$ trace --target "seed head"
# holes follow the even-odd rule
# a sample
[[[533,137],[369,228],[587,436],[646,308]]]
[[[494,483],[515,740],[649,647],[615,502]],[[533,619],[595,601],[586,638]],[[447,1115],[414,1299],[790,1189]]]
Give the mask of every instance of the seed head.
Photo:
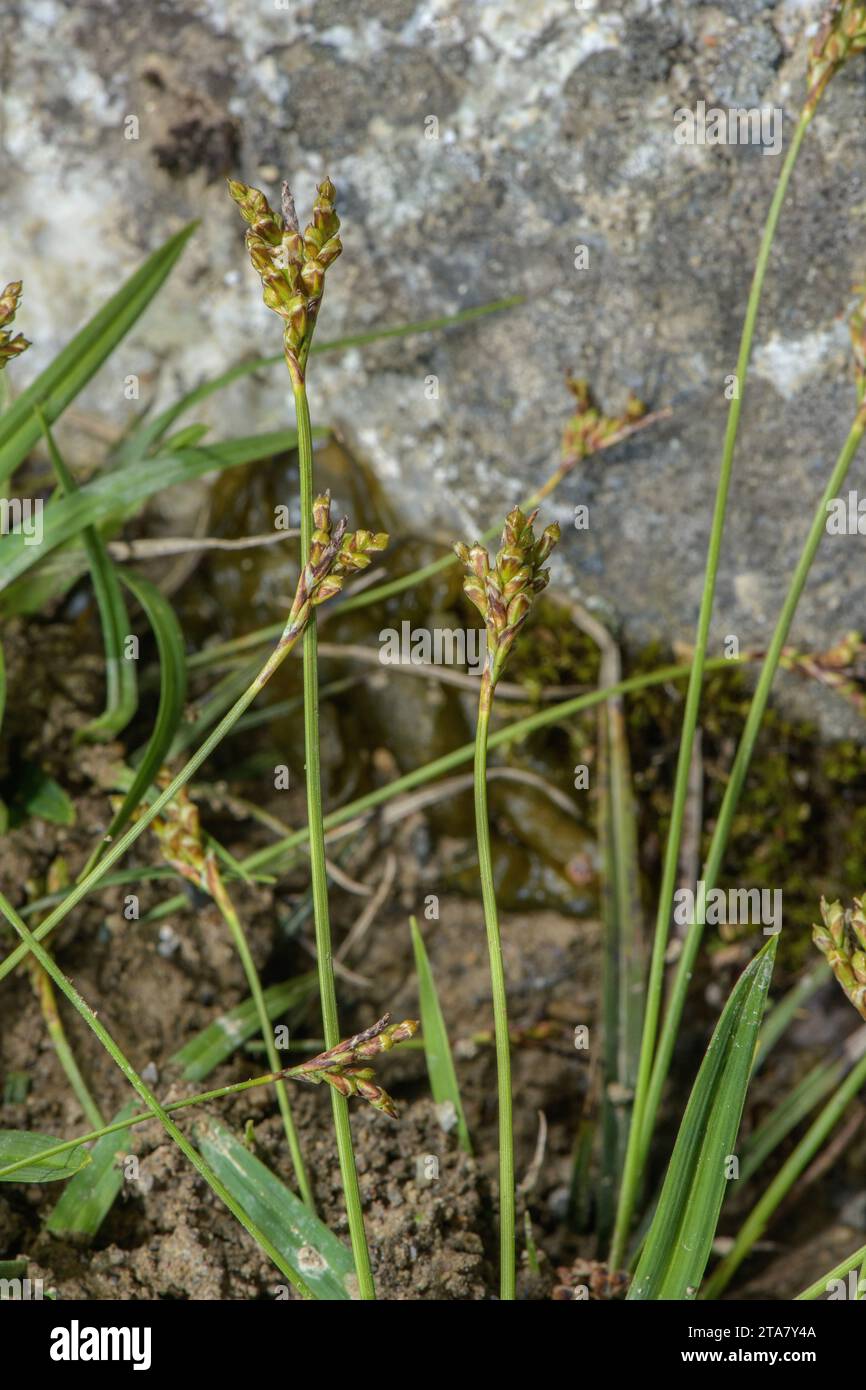
[[[149,826],[157,839],[165,863],[201,890],[208,891],[207,855],[203,842],[198,808],[190,798],[186,789],[182,787]],[[162,769],[155,780],[163,789],[172,780],[168,769]]]
[[[398,1024],[390,1024],[390,1015],[386,1014],[371,1027],[339,1043],[334,1047],[284,1072],[284,1076],[317,1084],[325,1082],[348,1098],[357,1094],[377,1109],[396,1119],[396,1108],[389,1094],[375,1082],[373,1069],[361,1064],[414,1036],[419,1026],[417,1020],[405,1020]]]
[[[784,668],[801,676],[816,680],[849,701],[862,714],[866,713],[866,646],[859,632],[851,630],[830,648],[822,652],[808,652],[789,645],[782,649],[780,663]]]
[[[813,926],[813,941],[826,958],[838,982],[858,1012],[866,1020],[866,918],[862,900],[854,899],[853,909],[844,910],[839,900],[829,903],[822,897],[820,904],[822,924]]]
[[[313,506],[313,533],[311,539],[310,558],[300,577],[292,612],[300,611],[304,606],[320,604],[340,592],[347,576],[368,567],[374,555],[385,548],[389,539],[387,533],[373,533],[367,530],[348,532],[346,517],[332,526],[330,493],[326,492],[315,499]]]
[[[810,47],[807,78],[808,86],[807,109],[814,109],[832,79],[851,58],[866,50],[866,4],[851,0],[833,0]]]
[[[8,361],[24,352],[32,344],[19,333],[14,336],[6,330],[6,326],[14,321],[22,294],[22,281],[16,281],[8,283],[0,294],[0,370],[4,369]]]
[[[588,383],[585,379],[569,378],[566,383],[576,402],[575,412],[565,426],[562,438],[562,455],[565,462],[572,464],[598,451],[607,440],[632,426],[646,414],[647,406],[632,393],[629,394],[624,411],[620,416],[606,416],[595,403]]]
[[[463,584],[465,594],[481,614],[486,626],[488,669],[493,685],[499,677],[517,633],[525,621],[536,596],[549,583],[549,573],[543,566],[560,537],[559,525],[552,523],[537,540],[532,527],[538,512],[526,516],[516,507],[506,518],[499,551],[492,566],[486,549],[478,542],[470,547],[458,542],[453,548],[467,571]]]
[[[282,187],[282,212],[275,212],[261,191],[233,180],[228,180],[228,189],[249,228],[246,239],[251,261],[262,281],[264,302],[284,320],[284,347],[292,376],[302,376],[309,350],[324,286],[325,271],[343,250],[338,232],[340,221],[335,209],[336,190],[328,178],[319,186],[310,224],[301,234],[292,194],[286,181]]]

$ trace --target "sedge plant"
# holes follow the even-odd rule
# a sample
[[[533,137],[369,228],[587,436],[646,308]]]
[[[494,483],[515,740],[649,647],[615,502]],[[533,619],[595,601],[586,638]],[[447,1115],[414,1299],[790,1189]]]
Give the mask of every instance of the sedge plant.
[[[289,184],[282,183],[282,212],[276,213],[260,190],[229,180],[229,190],[249,228],[246,239],[251,262],[262,280],[264,302],[283,319],[283,347],[292,385],[297,426],[301,517],[301,560],[306,564],[315,540],[312,434],[306,386],[306,370],[324,287],[326,270],[342,252],[334,186],[327,178],[319,186],[311,221],[302,234]],[[315,619],[306,626],[303,648],[304,735],[310,859],[317,958],[324,1039],[328,1048],[336,1045],[340,1036],[332,951],[324,838],[320,765],[317,636]],[[359,1288],[363,1300],[373,1299],[375,1295],[346,1097],[331,1089],[338,1154]]]
[[[479,695],[474,764],[474,797],[478,853],[493,1002],[496,1054],[499,1140],[500,1290],[502,1300],[514,1300],[516,1278],[515,1219],[516,1205],[510,1045],[505,977],[493,871],[487,801],[487,755],[490,717],[495,689],[516,638],[528,616],[535,598],[547,585],[550,573],[543,565],[560,537],[559,528],[554,522],[537,539],[533,530],[537,512],[526,515],[517,507],[506,518],[500,547],[492,564],[486,548],[479,542],[469,547],[459,542],[454,549],[467,571],[463,584],[464,592],[485,621],[486,651]]]

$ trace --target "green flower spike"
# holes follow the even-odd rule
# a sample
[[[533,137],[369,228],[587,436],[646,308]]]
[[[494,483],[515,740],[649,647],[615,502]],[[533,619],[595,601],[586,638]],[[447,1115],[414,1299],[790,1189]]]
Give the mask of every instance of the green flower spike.
[[[282,186],[282,213],[274,212],[263,192],[233,180],[228,181],[229,192],[249,226],[246,241],[252,265],[262,279],[264,302],[284,320],[284,346],[286,359],[294,381],[302,382],[323,291],[326,269],[343,251],[339,233],[340,220],[335,210],[336,189],[327,178],[319,186],[310,224],[302,235],[289,186],[285,181]]]
[[[22,281],[8,283],[0,294],[0,370],[4,369],[8,362],[25,351],[32,344],[19,333],[13,337],[6,327],[14,321],[22,294]]]
[[[839,900],[829,903],[822,897],[820,905],[822,924],[813,926],[813,941],[826,958],[838,982],[853,1005],[866,1020],[866,916],[863,909],[863,900],[855,899],[853,909],[844,910]]]
[[[499,551],[492,567],[487,550],[478,542],[470,547],[458,542],[453,549],[468,571],[463,583],[464,592],[483,617],[487,633],[487,668],[491,690],[501,674],[516,636],[526,619],[536,596],[549,583],[549,573],[543,566],[560,537],[560,528],[555,522],[547,527],[537,540],[532,527],[538,512],[526,516],[516,507],[506,518]]]

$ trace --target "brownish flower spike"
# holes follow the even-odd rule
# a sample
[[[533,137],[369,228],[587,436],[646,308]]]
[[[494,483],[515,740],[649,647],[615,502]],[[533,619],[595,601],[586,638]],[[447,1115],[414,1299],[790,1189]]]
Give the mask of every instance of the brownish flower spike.
[[[375,533],[365,530],[348,532],[346,517],[332,525],[330,492],[326,492],[315,499],[313,506],[313,526],[309,560],[300,575],[295,597],[284,637],[293,635],[306,624],[312,606],[321,604],[341,591],[346,577],[369,566],[374,555],[387,547],[388,533]]]
[[[549,580],[549,572],[543,566],[560,537],[560,529],[556,522],[546,527],[540,538],[536,538],[533,527],[537,511],[526,516],[516,507],[506,518],[500,548],[492,565],[486,548],[477,541],[471,548],[458,542],[453,549],[468,571],[463,584],[464,591],[484,619],[487,632],[487,665],[491,686],[498,680],[517,634],[527,618],[536,595],[545,588]]]
[[[295,381],[302,380],[324,287],[325,270],[341,254],[342,244],[338,234],[340,223],[335,207],[336,190],[328,178],[319,185],[310,223],[301,235],[293,198],[287,183],[282,185],[282,213],[275,212],[262,192],[237,181],[228,180],[228,189],[249,227],[246,239],[252,265],[262,279],[264,302],[284,320],[284,345],[287,363]]]
[[[307,1081],[314,1084],[327,1083],[347,1098],[357,1095],[382,1112],[396,1119],[397,1112],[392,1098],[375,1082],[373,1069],[361,1064],[409,1039],[418,1031],[418,1020],[406,1020],[397,1024],[390,1024],[390,1015],[386,1014],[371,1027],[297,1066],[285,1070],[281,1075],[287,1078]]]
[[[22,281],[15,281],[7,284],[0,294],[0,370],[4,369],[8,362],[25,351],[32,344],[19,333],[14,336],[7,330],[7,326],[13,322],[22,297]]]
[[[629,393],[624,412],[619,416],[606,416],[594,401],[588,382],[580,378],[568,378],[566,383],[576,402],[575,412],[568,421],[563,431],[561,448],[563,460],[572,465],[604,448],[608,441],[622,435],[632,429],[646,416],[647,407],[636,395]]]

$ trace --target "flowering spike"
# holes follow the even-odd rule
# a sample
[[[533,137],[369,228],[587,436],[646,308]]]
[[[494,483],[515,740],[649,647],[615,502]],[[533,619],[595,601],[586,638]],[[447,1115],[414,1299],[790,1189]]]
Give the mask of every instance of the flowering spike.
[[[390,1015],[386,1014],[371,1027],[339,1043],[334,1047],[282,1073],[287,1078],[303,1080],[316,1084],[324,1082],[330,1085],[346,1098],[357,1095],[379,1110],[396,1119],[397,1112],[393,1100],[374,1080],[375,1073],[371,1067],[359,1065],[415,1035],[419,1026],[418,1020],[406,1020],[397,1024],[390,1024]]]
[[[808,93],[806,109],[813,112],[830,81],[851,58],[866,50],[866,4],[853,0],[833,0],[810,47],[808,66]]]
[[[13,323],[22,295],[22,281],[12,281],[0,293],[0,370],[4,369],[8,361],[24,352],[32,344],[19,333],[13,337],[6,329],[6,325]]]
[[[820,904],[822,923],[813,926],[813,942],[825,956],[838,982],[857,1011],[866,1019],[866,915],[864,915],[863,900],[855,899],[853,909],[844,910],[839,900],[829,903],[822,897]]]
[[[464,593],[484,617],[487,634],[487,661],[492,684],[499,678],[516,635],[528,616],[534,597],[548,584],[548,571],[541,567],[560,538],[559,526],[553,522],[537,540],[533,529],[537,511],[525,516],[518,507],[508,513],[503,530],[500,548],[492,565],[487,550],[478,542],[469,548],[462,543],[455,544],[454,550],[468,572],[463,582]]]
[[[585,379],[568,378],[566,383],[576,402],[575,414],[567,421],[562,437],[561,450],[564,463],[571,466],[604,447],[607,441],[632,427],[646,415],[647,407],[633,393],[629,393],[624,412],[619,416],[606,416],[595,403],[588,383]]]
[[[306,624],[312,607],[320,604],[339,593],[347,575],[366,568],[371,562],[373,555],[387,547],[388,533],[374,533],[364,530],[349,532],[346,517],[332,525],[330,493],[326,492],[316,497],[313,504],[313,528],[309,559],[301,573],[288,623],[282,641],[293,640]]]
[[[287,181],[282,184],[281,213],[274,212],[263,193],[238,181],[228,180],[228,190],[248,225],[247,245],[253,267],[262,279],[264,303],[284,320],[284,350],[293,379],[302,380],[323,291],[326,268],[341,254],[342,246],[338,233],[340,221],[335,209],[336,189],[326,178],[319,187],[310,225],[301,236],[294,200]]]

